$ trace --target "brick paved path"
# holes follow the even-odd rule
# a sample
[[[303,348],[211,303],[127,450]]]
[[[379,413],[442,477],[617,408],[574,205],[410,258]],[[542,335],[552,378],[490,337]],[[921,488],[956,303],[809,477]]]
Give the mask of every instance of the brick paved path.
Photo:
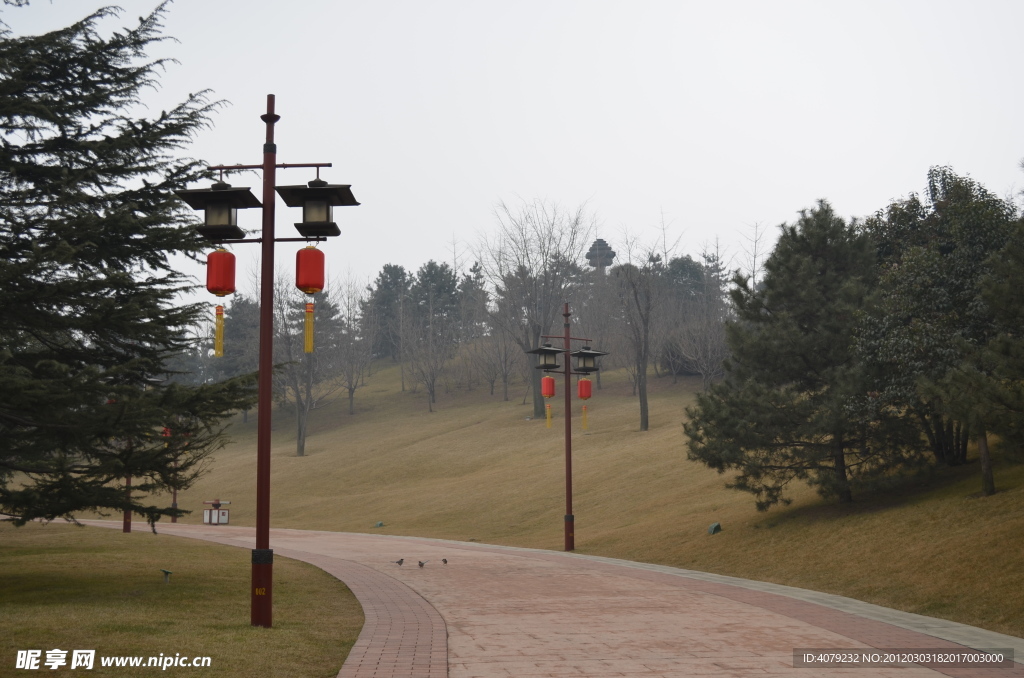
[[[794,648],[1024,648],[1024,641],[942,621],[890,611],[832,596],[661,567],[563,553],[416,538],[292,530],[271,530],[271,545],[277,554],[312,563],[346,582],[363,606],[367,622],[339,677],[472,677],[607,676],[653,677],[710,676],[793,676],[811,678],[830,676],[913,678],[945,675],[960,678],[1022,678],[1024,665],[998,669],[943,667],[793,668]],[[251,527],[162,525],[160,532],[252,548]],[[861,615],[835,608],[840,605],[863,611]],[[392,563],[404,557],[403,567]],[[954,637],[966,646],[943,638]]]

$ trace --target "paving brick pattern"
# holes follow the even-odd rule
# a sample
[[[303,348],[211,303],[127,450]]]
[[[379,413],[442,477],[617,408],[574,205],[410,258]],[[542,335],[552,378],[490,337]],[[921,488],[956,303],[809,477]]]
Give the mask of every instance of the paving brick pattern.
[[[685,676],[795,676],[799,677],[914,678],[945,675],[957,678],[1023,678],[1024,666],[1000,669],[951,667],[793,668],[794,648],[967,648],[932,636],[792,597],[710,581],[558,553],[416,538],[291,530],[271,530],[271,544],[276,553],[311,562],[346,582],[364,607],[367,623],[339,676],[490,678],[496,677],[613,676],[675,678]],[[252,547],[251,527],[162,526],[160,531]],[[406,559],[401,567],[392,561]]]
[[[444,620],[430,604],[406,585],[369,567],[352,561],[287,549],[275,550],[279,555],[304,561],[317,566],[345,583],[362,605],[365,618],[364,626],[337,678],[409,677],[440,678],[448,677],[447,635]]]

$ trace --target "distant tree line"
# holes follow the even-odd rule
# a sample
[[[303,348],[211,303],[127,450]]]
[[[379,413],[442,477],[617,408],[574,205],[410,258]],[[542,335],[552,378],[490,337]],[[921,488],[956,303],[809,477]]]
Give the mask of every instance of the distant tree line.
[[[620,256],[602,240],[594,240],[592,218],[581,208],[569,212],[557,205],[538,201],[511,207],[501,203],[496,210],[498,229],[475,245],[473,262],[459,271],[454,263],[429,261],[413,271],[388,263],[364,290],[352,283],[332,284],[317,298],[316,353],[301,354],[301,295],[283,280],[277,287],[276,357],[279,364],[277,398],[295,408],[298,431],[297,453],[302,454],[307,414],[343,390],[353,414],[355,391],[369,378],[373,360],[386,360],[398,365],[402,390],[422,390],[428,410],[433,411],[439,394],[457,389],[487,388],[488,395],[510,400],[513,388],[520,388],[524,401],[532,397],[534,417],[544,417],[544,400],[539,394],[540,373],[526,352],[542,344],[546,334],[561,334],[563,303],[571,303],[574,336],[589,336],[595,348],[608,351],[603,368],[625,367],[641,406],[640,429],[648,429],[647,375],[652,369],[657,376],[701,376],[705,387],[721,375],[726,350],[724,324],[731,312],[727,300],[728,275],[718,253],[706,251],[700,257],[676,256],[667,248],[628,242]],[[239,293],[226,305],[225,358],[211,359],[209,341],[197,343],[188,360],[195,378],[215,380],[255,370],[258,305],[254,297]],[[591,250],[604,246],[600,258]]]
[[[592,338],[594,347],[611,353],[603,359],[603,368],[627,367],[641,405],[640,429],[647,430],[646,376],[652,366],[657,375],[703,375],[706,383],[720,375],[725,351],[724,322],[729,312],[726,296],[727,275],[717,256],[706,252],[700,261],[630,244],[627,260],[615,263],[616,253],[607,246],[602,259],[587,256],[595,242],[593,220],[582,207],[569,212],[558,205],[537,201],[513,207],[503,203],[496,210],[498,228],[475,245],[473,265],[459,273],[446,263],[428,262],[412,275],[400,266],[386,265],[368,289],[363,305],[363,319],[377,329],[374,353],[399,363],[404,382],[425,388],[429,408],[434,404],[439,383],[446,389],[485,387],[509,401],[511,386],[522,386],[526,397],[533,397],[533,416],[544,417],[544,402],[539,393],[540,374],[527,352],[544,343],[543,335],[562,335],[563,303],[570,302],[574,335]]]

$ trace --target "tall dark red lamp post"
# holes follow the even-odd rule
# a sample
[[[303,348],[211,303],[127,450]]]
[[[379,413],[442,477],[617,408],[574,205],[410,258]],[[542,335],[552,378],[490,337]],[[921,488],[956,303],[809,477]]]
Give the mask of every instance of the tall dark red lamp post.
[[[572,340],[587,342],[591,339],[570,336],[570,320],[571,314],[567,301],[564,305],[564,335],[543,335],[543,338],[562,338],[563,348],[555,348],[549,343],[526,353],[538,355],[539,363],[536,367],[547,372],[563,371],[564,377],[565,425],[565,460],[566,510],[564,518],[564,551],[574,551],[574,517],[572,505],[572,476],[571,381],[571,375],[587,375],[600,369],[596,366],[596,358],[608,353],[592,350],[587,346],[574,352],[570,352]],[[561,369],[556,360],[559,354],[566,354],[565,365]],[[570,368],[569,356],[577,358],[577,367],[575,371]]]
[[[236,188],[219,181],[210,189],[181,190],[176,194],[192,208],[205,211],[204,224],[196,228],[205,238],[217,244],[262,243],[258,381],[256,528],[256,545],[252,556],[251,625],[268,628],[272,626],[272,575],[273,553],[269,541],[270,505],[270,469],[273,353],[274,245],[278,242],[302,242],[321,241],[340,234],[340,230],[332,220],[332,206],[358,206],[349,185],[331,185],[319,179],[319,167],[331,167],[332,163],[278,164],[273,125],[281,118],[274,112],[275,96],[267,95],[267,112],[260,117],[266,125],[266,138],[263,148],[263,163],[258,165],[215,166],[208,169],[221,171],[262,170],[263,178],[262,204],[247,188]],[[295,225],[304,238],[275,238],[275,190],[280,194],[288,206],[303,206],[303,222]],[[317,178],[305,186],[275,186],[276,168],[317,168]],[[260,238],[248,239],[236,223],[237,209],[262,207],[262,230]]]

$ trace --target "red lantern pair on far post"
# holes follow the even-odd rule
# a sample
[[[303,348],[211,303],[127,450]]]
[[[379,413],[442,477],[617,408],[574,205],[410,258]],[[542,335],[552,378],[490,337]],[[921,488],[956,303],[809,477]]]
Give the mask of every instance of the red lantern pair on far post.
[[[298,251],[296,258],[296,287],[309,296],[323,290],[325,277],[325,258],[323,252],[311,246]],[[235,293],[235,256],[223,248],[208,254],[207,267],[207,290],[216,296],[221,297]],[[214,353],[215,357],[223,357],[224,327],[224,307],[217,304],[215,316],[215,330]],[[313,352],[313,323],[314,303],[307,303],[305,307],[304,338],[304,349],[307,354]]]
[[[554,377],[548,375],[541,378],[541,393],[544,398],[549,399],[555,396],[556,383]],[[578,389],[578,398],[585,401],[592,397],[592,383],[590,379],[586,378],[580,378],[577,383]],[[588,418],[587,405],[582,406],[582,426],[585,431],[588,427]],[[546,425],[549,429],[551,425],[551,407],[548,403],[546,406]]]
[[[592,383],[590,379],[581,377],[578,381],[578,399],[587,400],[592,397]],[[541,393],[544,398],[553,398],[555,395],[555,379],[551,376],[544,376],[541,380]]]

